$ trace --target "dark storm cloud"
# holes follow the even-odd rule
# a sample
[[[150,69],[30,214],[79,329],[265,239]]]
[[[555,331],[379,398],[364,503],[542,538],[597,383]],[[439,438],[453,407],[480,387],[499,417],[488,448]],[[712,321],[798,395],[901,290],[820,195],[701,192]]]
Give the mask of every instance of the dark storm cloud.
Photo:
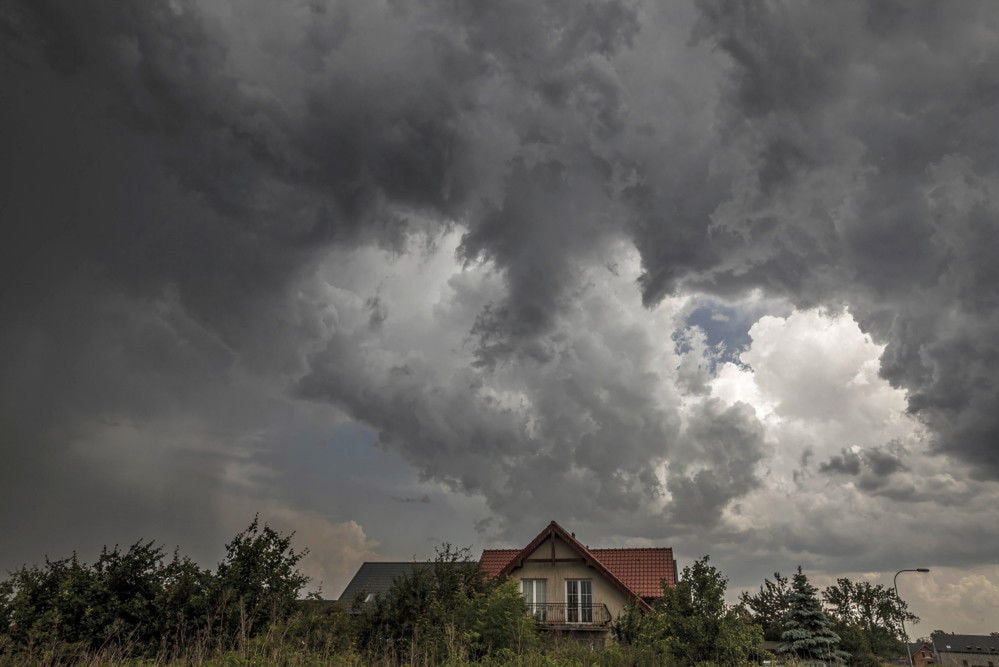
[[[831,457],[828,461],[820,464],[819,468],[820,472],[844,474],[849,475],[856,475],[860,474],[862,462],[860,456],[855,452],[844,450],[842,454]]]
[[[874,495],[880,495],[901,501],[925,500],[930,496],[920,493],[914,482],[919,481],[910,478],[902,479],[894,476],[910,469],[902,460],[906,453],[899,443],[891,443],[886,446],[877,446],[862,450],[846,449],[819,465],[819,472],[834,475],[844,475],[857,478],[855,482],[859,490]],[[939,493],[938,502],[947,503],[943,493]]]
[[[764,436],[762,426],[749,406],[744,404],[725,406],[715,399],[709,399],[699,404],[691,416],[687,434],[697,455],[694,460],[700,470],[688,473],[683,454],[676,456],[670,462],[669,488],[674,500],[670,520],[681,526],[713,526],[719,521],[722,510],[732,501],[743,496],[760,484],[755,469],[764,456]]]
[[[982,477],[997,477],[999,341],[995,129],[999,91],[996,13],[987,5],[853,5],[704,2],[692,7],[614,2],[441,2],[319,2],[274,4],[4,2],[2,6],[4,103],[5,151],[0,189],[5,241],[0,247],[5,323],[1,337],[2,507],[21,505],[31,485],[57,488],[56,506],[93,489],[111,489],[97,507],[124,505],[116,468],[74,470],[73,443],[101,440],[94,423],[136,425],[121,460],[146,457],[153,430],[197,421],[198,438],[219,441],[165,467],[175,497],[208,505],[214,481],[302,397],[334,405],[367,424],[428,479],[483,496],[502,520],[518,520],[542,503],[554,514],[649,537],[718,524],[725,509],[760,485],[756,468],[765,451],[761,425],[745,405],[726,406],[704,396],[712,364],[682,368],[677,390],[656,351],[670,333],[641,330],[589,289],[611,246],[628,238],[641,254],[643,273],[636,288],[650,307],[672,293],[709,293],[713,308],[687,313],[714,346],[744,347],[750,318],[716,306],[757,290],[799,306],[846,306],[884,344],[882,375],[908,392],[909,408],[932,429],[938,449],[970,461]],[[475,362],[456,368],[451,358],[408,358],[377,347],[398,313],[373,284],[364,286],[364,327],[350,330],[304,287],[332,248],[382,247],[402,256],[418,238],[434,239],[452,229],[460,232],[459,262],[496,268],[503,290],[474,301],[467,329]],[[862,462],[874,479],[899,476],[903,456],[870,449]],[[845,454],[822,465],[826,471],[861,475]]]
[[[303,34],[265,53],[286,16],[267,3],[241,5],[224,21],[196,4],[84,6],[49,2],[6,4],[4,22],[16,40],[2,66],[20,97],[4,110],[6,125],[22,130],[5,165],[6,276],[11,284],[34,277],[6,303],[20,326],[6,331],[11,359],[68,357],[59,377],[62,395],[24,396],[24,380],[51,378],[26,360],[22,374],[6,375],[7,449],[33,469],[64,453],[80,436],[52,424],[74,425],[97,418],[134,419],[148,431],[152,422],[196,414],[209,430],[220,417],[204,413],[211,396],[246,371],[272,384],[307,370],[303,393],[328,399],[373,426],[427,475],[488,496],[500,512],[513,513],[524,488],[551,489],[543,475],[564,475],[606,515],[659,493],[648,462],[662,457],[676,430],[674,415],[633,384],[645,369],[606,373],[613,386],[580,378],[539,390],[542,416],[559,445],[547,452],[525,434],[525,421],[468,390],[481,381],[470,368],[466,378],[443,377],[436,392],[424,391],[435,369],[402,363],[379,377],[374,367],[356,367],[358,343],[337,334],[315,358],[300,353],[321,334],[296,297],[296,282],[326,246],[376,244],[403,253],[409,236],[462,225],[461,261],[493,263],[502,271],[508,294],[483,308],[471,332],[478,340],[478,360],[488,370],[510,357],[545,362],[560,346],[543,337],[556,327],[579,272],[618,231],[613,140],[625,124],[620,88],[608,59],[629,44],[638,27],[635,11],[621,3],[513,3],[501,10],[432,2],[407,7],[312,3],[304,6]],[[158,341],[126,324],[165,311],[203,337],[192,344],[172,325]],[[53,325],[67,306],[47,295],[68,293],[69,284],[81,293],[70,339],[61,343],[52,337]],[[223,413],[250,433],[277,416],[249,407]],[[378,332],[392,312],[377,294],[368,300],[368,330]],[[577,427],[561,431],[560,416],[582,406]],[[117,332],[136,359],[100,333],[105,325]],[[123,305],[104,323],[101,305],[116,298]],[[109,361],[97,374],[80,362]],[[4,488],[15,499],[25,491],[12,483]],[[498,461],[505,461],[509,477],[495,474]],[[424,409],[413,411],[414,397],[426,397]],[[447,431],[434,428],[446,414]],[[144,443],[129,454],[142,459]]]

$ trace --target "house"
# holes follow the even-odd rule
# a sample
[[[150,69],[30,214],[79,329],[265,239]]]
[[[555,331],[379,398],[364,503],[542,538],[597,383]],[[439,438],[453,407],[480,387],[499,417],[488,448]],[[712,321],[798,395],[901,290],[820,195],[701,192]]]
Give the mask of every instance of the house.
[[[517,549],[484,549],[479,565],[484,574],[491,577],[507,576],[517,580],[531,612],[543,628],[575,635],[588,634],[600,639],[607,638],[611,624],[630,602],[649,610],[651,602],[662,596],[662,584],[674,586],[676,582],[676,562],[669,547],[591,549],[553,520],[525,547]]]
[[[358,601],[363,605],[372,603],[377,596],[388,592],[395,580],[401,576],[410,575],[420,569],[428,567],[433,563],[426,562],[408,561],[410,562],[364,562],[349,583],[338,600],[349,609]]]
[[[924,639],[916,642],[907,643],[908,657],[904,657],[898,662],[901,664],[909,664],[908,659],[910,656],[913,666],[921,666],[925,665],[936,664],[936,657],[934,651],[932,642]]]
[[[931,640],[936,664],[954,667],[997,667],[999,663],[999,633],[993,633],[989,635],[967,635],[946,633],[941,631],[936,631],[931,634]]]

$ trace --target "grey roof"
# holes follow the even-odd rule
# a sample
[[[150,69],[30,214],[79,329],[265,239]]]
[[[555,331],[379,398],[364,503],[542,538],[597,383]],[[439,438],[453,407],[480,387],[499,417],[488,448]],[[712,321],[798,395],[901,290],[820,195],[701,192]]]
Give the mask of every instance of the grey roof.
[[[954,652],[990,654],[999,655],[999,633],[994,633],[990,635],[975,635],[953,634],[941,632],[932,632],[931,637],[936,653]]]
[[[369,594],[379,595],[387,592],[390,588],[395,579],[420,567],[426,567],[432,563],[424,562],[408,561],[410,562],[366,562],[362,564],[339,598],[344,603],[351,604],[358,595],[365,597]]]

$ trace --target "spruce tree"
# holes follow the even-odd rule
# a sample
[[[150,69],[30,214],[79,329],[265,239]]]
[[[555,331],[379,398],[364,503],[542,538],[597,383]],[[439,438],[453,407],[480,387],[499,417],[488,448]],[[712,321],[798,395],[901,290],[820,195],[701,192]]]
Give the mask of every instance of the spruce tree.
[[[819,600],[816,588],[811,585],[799,566],[793,580],[790,601],[790,608],[778,653],[785,655],[792,655],[802,660],[812,660],[828,662],[844,660],[849,656],[839,649],[840,638],[831,628],[831,621],[824,611]]]

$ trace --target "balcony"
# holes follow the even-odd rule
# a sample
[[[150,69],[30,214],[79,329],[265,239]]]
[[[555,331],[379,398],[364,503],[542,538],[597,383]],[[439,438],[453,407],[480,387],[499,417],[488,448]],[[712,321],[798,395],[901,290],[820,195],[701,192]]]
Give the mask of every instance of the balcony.
[[[597,629],[606,628],[612,620],[611,615],[606,605],[602,603],[580,604],[569,605],[563,602],[550,602],[546,603],[528,603],[527,608],[542,627],[559,627],[565,629]]]

